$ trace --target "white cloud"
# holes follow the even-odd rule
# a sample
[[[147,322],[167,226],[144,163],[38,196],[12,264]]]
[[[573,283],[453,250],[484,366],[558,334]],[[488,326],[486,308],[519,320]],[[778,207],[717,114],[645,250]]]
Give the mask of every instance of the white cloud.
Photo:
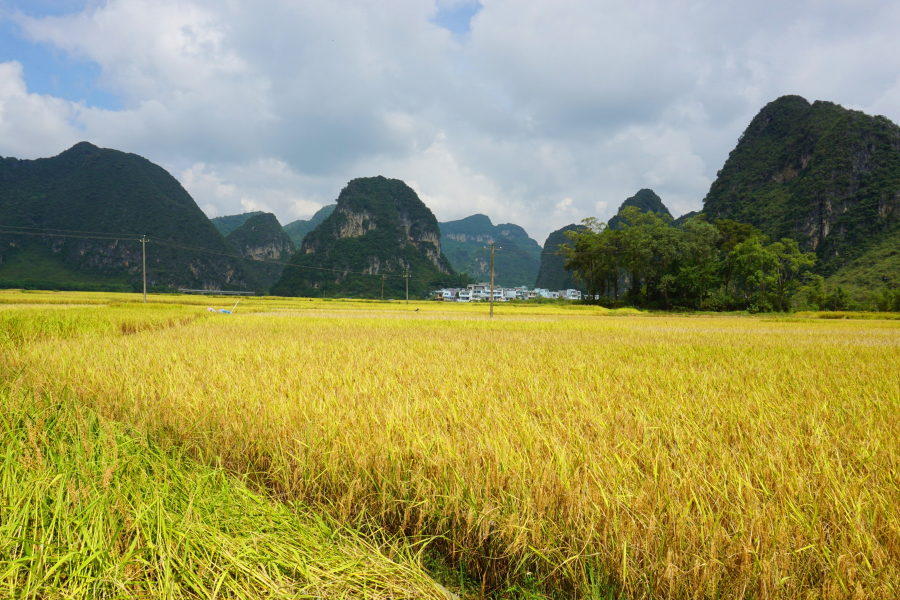
[[[272,210],[267,204],[260,202],[253,198],[245,197],[240,199],[240,203],[243,209],[241,212],[252,212],[256,211],[271,212]]]
[[[286,162],[269,157],[242,166],[226,165],[224,173],[205,163],[198,163],[176,174],[182,184],[207,214],[223,215],[254,211],[275,212],[282,224],[286,224],[298,218],[308,218],[331,199],[319,200],[303,197],[291,190],[309,188],[311,182],[293,172]],[[241,186],[235,185],[232,181],[241,181]]]
[[[576,212],[573,206],[573,202],[572,198],[566,198],[556,204],[554,215],[559,216],[563,216],[570,215]]]
[[[28,93],[23,77],[23,67],[18,61],[0,63],[0,155],[22,158],[35,158],[57,152],[79,141],[77,129],[73,125],[83,108],[64,100],[42,95]]]
[[[622,201],[642,187],[652,187],[676,215],[699,207],[712,179],[749,120],[766,103],[789,92],[900,118],[900,4],[889,2],[851,3],[844,0],[762,1],[726,4],[709,0],[651,0],[628,3],[592,0],[484,0],[464,37],[455,35],[432,22],[438,12],[479,4],[473,0],[398,0],[388,3],[339,0],[247,3],[206,0],[106,0],[64,17],[13,17],[26,38],[99,65],[99,86],[123,99],[121,110],[103,110],[27,92],[19,62],[0,63],[0,153],[27,158],[55,154],[81,139],[143,155],[173,171],[208,214],[231,214],[253,206],[273,210],[283,222],[307,216],[336,197],[349,178],[379,174],[408,181],[442,221],[483,212],[495,221],[520,223],[539,241],[554,229],[592,214],[606,220]]]

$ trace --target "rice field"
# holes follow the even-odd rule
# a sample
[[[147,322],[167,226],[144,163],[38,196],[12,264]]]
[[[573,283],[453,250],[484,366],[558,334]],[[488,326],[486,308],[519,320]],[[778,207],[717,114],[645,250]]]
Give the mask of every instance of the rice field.
[[[294,527],[306,527],[313,513],[348,532],[343,543],[371,550],[372,589],[392,597],[444,594],[424,572],[459,573],[465,585],[444,584],[463,595],[623,598],[897,598],[900,585],[900,320],[844,319],[646,315],[582,306],[498,306],[491,322],[484,306],[243,298],[234,316],[209,313],[205,306],[231,307],[233,300],[158,296],[146,307],[130,295],[2,292],[0,296],[0,361],[6,393],[12,398],[65,398],[74,408],[151,443],[185,468],[226,474],[280,510],[304,511]],[[18,554],[0,549],[0,583],[12,567]],[[240,531],[229,530],[229,544],[250,544]],[[217,573],[237,571],[216,557]],[[340,593],[365,595],[359,586]],[[43,464],[47,474],[65,466]]]

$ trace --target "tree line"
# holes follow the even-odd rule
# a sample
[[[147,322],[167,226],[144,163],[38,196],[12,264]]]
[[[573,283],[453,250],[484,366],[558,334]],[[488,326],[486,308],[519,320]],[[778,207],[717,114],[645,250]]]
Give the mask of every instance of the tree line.
[[[811,309],[844,309],[850,298],[842,289],[826,295],[823,278],[810,272],[816,263],[815,253],[802,253],[796,241],[788,238],[772,242],[759,230],[750,225],[729,220],[705,221],[702,216],[689,219],[678,227],[672,225],[672,218],[668,215],[642,211],[636,207],[627,207],[619,213],[622,225],[612,228],[594,218],[584,219],[581,229],[565,233],[571,242],[560,247],[560,252],[566,258],[565,267],[586,288],[588,301],[603,304],[621,303],[650,308],[707,310],[748,310],[752,312],[783,311],[791,307],[790,301],[795,294],[803,293]]]

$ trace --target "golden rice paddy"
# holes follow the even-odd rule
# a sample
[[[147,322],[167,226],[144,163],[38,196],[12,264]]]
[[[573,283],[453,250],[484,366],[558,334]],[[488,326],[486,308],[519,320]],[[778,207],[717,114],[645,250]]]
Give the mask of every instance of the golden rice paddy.
[[[831,320],[622,314],[593,307],[499,306],[490,321],[485,306],[246,299],[231,316],[206,312],[206,305],[230,306],[234,301],[156,297],[151,305],[133,304],[134,296],[4,293],[0,295],[0,365],[10,394],[69,394],[87,410],[187,455],[197,464],[224,470],[277,498],[310,507],[349,527],[399,536],[477,583],[477,593],[628,598],[897,598],[900,588],[900,325],[897,320]]]

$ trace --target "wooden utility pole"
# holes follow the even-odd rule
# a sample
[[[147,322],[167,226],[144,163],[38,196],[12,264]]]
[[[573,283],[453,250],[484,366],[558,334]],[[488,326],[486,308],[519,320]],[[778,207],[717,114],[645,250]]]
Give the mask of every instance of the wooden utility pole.
[[[142,236],[141,242],[142,242],[143,281],[143,302],[146,303],[147,302],[146,295],[147,291],[146,276],[146,243],[147,239],[146,236]]]
[[[492,249],[491,258],[491,285],[490,308],[490,317],[492,320],[493,314],[494,292],[494,249],[495,245],[493,242],[491,248]]]
[[[385,274],[382,274],[382,280],[381,297],[382,302],[384,299],[384,288],[385,278]]]
[[[405,276],[406,282],[406,303],[408,306],[409,296],[408,284],[409,282],[409,269],[407,268]]]

